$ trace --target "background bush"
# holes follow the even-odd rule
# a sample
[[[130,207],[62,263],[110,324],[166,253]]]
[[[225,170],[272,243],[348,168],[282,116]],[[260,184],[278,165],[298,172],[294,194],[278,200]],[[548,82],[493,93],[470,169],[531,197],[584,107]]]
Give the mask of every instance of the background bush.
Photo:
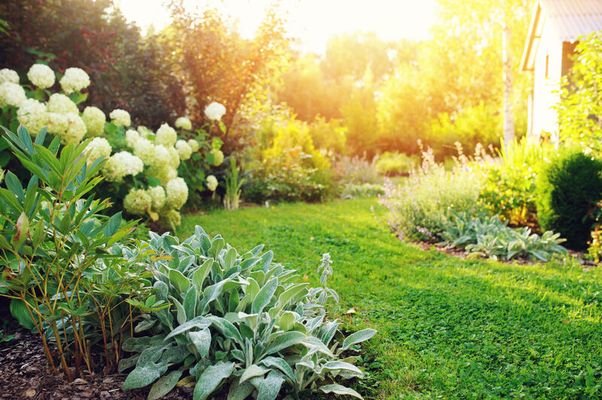
[[[549,162],[542,170],[537,179],[537,214],[539,223],[543,229],[559,232],[567,241],[568,247],[581,250],[586,247],[595,218],[594,212],[596,208],[596,204],[602,196],[602,162],[587,155],[580,151],[567,150],[560,153]]]
[[[376,164],[375,166],[378,173],[385,176],[395,176],[408,175],[413,169],[417,167],[420,162],[419,156],[411,156],[403,153],[391,152],[384,152],[376,158]]]

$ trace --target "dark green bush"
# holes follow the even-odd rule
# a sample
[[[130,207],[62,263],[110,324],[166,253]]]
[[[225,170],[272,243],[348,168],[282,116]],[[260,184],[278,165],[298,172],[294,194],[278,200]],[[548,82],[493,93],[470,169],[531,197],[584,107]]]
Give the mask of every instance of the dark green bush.
[[[545,230],[552,230],[561,234],[566,240],[567,247],[575,249],[585,249],[594,221],[593,211],[597,202],[602,197],[602,161],[590,157],[581,152],[572,150],[563,152],[556,156],[551,162],[544,166],[538,177],[537,184],[537,213],[540,226]]]

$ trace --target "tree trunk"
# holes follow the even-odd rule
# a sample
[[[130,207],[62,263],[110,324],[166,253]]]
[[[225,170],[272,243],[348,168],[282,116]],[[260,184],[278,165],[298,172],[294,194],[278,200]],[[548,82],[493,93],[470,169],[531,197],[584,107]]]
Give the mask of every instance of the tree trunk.
[[[507,16],[505,16],[503,24],[502,52],[503,70],[503,123],[504,145],[506,146],[511,144],[515,138],[515,128],[512,107],[512,92],[513,88],[512,77],[512,62],[510,54],[510,42],[511,32],[506,21]]]

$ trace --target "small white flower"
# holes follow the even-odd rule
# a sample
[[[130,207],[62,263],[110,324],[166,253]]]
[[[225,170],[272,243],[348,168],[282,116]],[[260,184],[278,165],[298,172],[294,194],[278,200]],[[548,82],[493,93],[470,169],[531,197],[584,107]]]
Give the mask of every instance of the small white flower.
[[[100,158],[107,158],[111,156],[112,148],[108,141],[104,138],[97,138],[92,139],[85,149],[86,157],[89,164]]]
[[[27,98],[24,89],[18,84],[10,82],[4,82],[0,84],[0,107],[7,105],[17,107],[27,100]]]
[[[199,145],[198,141],[197,141],[193,139],[189,139],[188,141],[188,145],[191,147],[192,151],[192,152],[196,152],[200,149],[200,145]]]
[[[61,87],[65,93],[69,94],[75,92],[80,91],[90,85],[90,79],[87,73],[83,70],[79,68],[67,68],[64,75],[59,82]]]
[[[114,109],[109,115],[113,123],[118,126],[129,127],[131,124],[131,119],[130,115],[127,111],[120,109]]]
[[[132,129],[128,129],[125,134],[127,146],[134,150],[136,146],[136,144],[141,138],[140,133],[139,135],[138,131]]]
[[[206,185],[209,190],[213,192],[214,191],[217,189],[218,185],[218,183],[217,178],[213,175],[209,175],[206,179]]]
[[[99,136],[103,135],[106,118],[105,114],[100,109],[96,107],[89,106],[84,109],[82,114],[82,118],[87,128],[87,136]]]
[[[186,203],[188,196],[188,188],[184,179],[178,177],[171,180],[167,183],[166,188],[166,204],[171,208],[175,209],[179,209]]]
[[[77,113],[65,113],[65,114],[50,112],[52,113],[48,113],[48,132],[49,132],[60,138],[63,144],[75,144],[80,142],[86,134],[86,126],[84,122]]]
[[[192,154],[192,149],[190,145],[184,140],[178,140],[175,145],[175,147],[178,153],[179,157],[180,160],[184,161],[190,159],[190,158]]]
[[[226,112],[226,110],[225,106],[220,103],[216,102],[213,102],[206,106],[204,111],[205,115],[209,120],[216,121],[221,120],[221,119]]]
[[[169,147],[173,146],[176,142],[177,138],[177,132],[171,127],[167,123],[163,123],[160,127],[156,132],[155,143]]]
[[[126,151],[122,151],[111,156],[104,166],[103,170],[103,174],[108,181],[117,182],[121,182],[126,175],[136,175],[142,172],[144,168],[144,165],[141,159]]]
[[[176,119],[175,123],[175,127],[181,129],[188,130],[192,130],[192,124],[189,118],[185,117],[180,117]]]
[[[14,84],[19,84],[20,78],[19,80],[19,76],[16,71],[6,68],[2,68],[4,69],[0,69],[0,84],[5,82],[16,83]]]
[[[218,166],[222,164],[224,160],[224,155],[222,151],[217,149],[213,149],[210,153],[211,154],[213,159],[212,162],[212,166]]]
[[[51,95],[48,101],[47,106],[49,112],[56,113],[64,114],[71,113],[79,113],[78,107],[70,98],[63,94],[56,93]]]
[[[30,68],[27,74],[28,79],[37,87],[41,89],[49,88],[54,85],[55,81],[55,76],[54,72],[51,68],[46,65],[42,64],[33,64]]]
[[[22,103],[17,111],[17,118],[20,124],[24,126],[29,132],[33,136],[37,135],[41,129],[47,126],[48,120],[47,108],[44,104],[34,99],[28,99]]]
[[[152,199],[150,194],[146,190],[133,188],[125,197],[123,202],[124,208],[127,212],[133,215],[143,215],[147,214],[150,210],[152,205]]]
[[[157,211],[162,209],[165,204],[166,200],[166,195],[165,191],[162,186],[156,186],[148,189],[148,193],[150,194],[152,201],[152,208]]]

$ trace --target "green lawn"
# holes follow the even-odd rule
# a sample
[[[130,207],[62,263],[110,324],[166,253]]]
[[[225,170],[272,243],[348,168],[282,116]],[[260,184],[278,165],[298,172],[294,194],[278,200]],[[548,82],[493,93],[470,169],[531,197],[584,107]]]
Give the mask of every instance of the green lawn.
[[[351,317],[342,315],[350,328],[373,327],[380,332],[368,345],[364,366],[371,374],[357,388],[366,398],[383,399],[422,398],[544,398],[549,399],[602,398],[602,268],[584,272],[580,267],[564,267],[560,265],[516,265],[477,260],[463,260],[433,251],[424,251],[412,245],[402,243],[390,233],[386,224],[386,211],[373,200],[352,200],[319,205],[291,204],[268,208],[250,208],[233,212],[218,211],[205,215],[186,216],[180,233],[187,236],[197,223],[213,234],[219,233],[240,250],[246,250],[261,242],[274,250],[277,260],[298,270],[304,278],[316,282],[316,268],[323,252],[329,252],[334,260],[335,274],[331,284],[343,298],[337,314],[354,307],[358,313]]]

